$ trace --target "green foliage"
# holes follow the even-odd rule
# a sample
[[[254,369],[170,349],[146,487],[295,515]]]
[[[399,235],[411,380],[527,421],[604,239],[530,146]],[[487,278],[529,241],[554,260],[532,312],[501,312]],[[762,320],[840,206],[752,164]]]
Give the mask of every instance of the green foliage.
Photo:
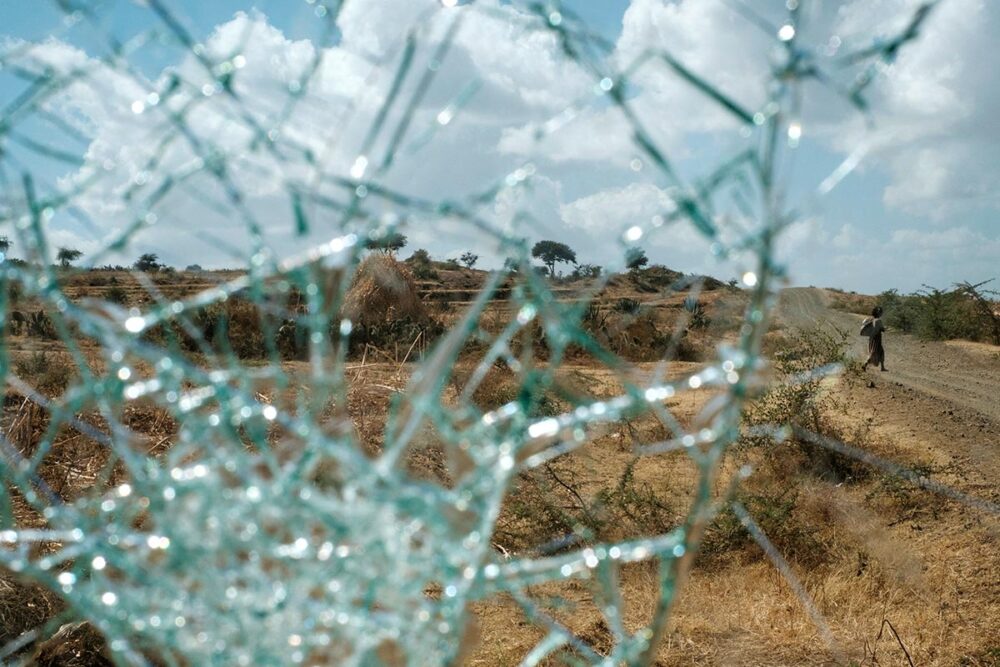
[[[743,491],[737,495],[737,500],[743,504],[758,526],[785,558],[803,564],[817,564],[825,560],[825,551],[815,536],[816,527],[799,518],[798,494],[791,486],[778,490]],[[703,545],[703,554],[711,556],[734,550],[755,547],[753,538],[728,503],[707,529]]]
[[[632,247],[627,250],[625,256],[625,267],[631,270],[636,270],[645,267],[649,262],[645,252],[642,248]]]
[[[392,231],[378,236],[373,236],[365,241],[365,247],[370,250],[374,250],[388,254],[393,254],[403,248],[407,243],[407,237],[401,233],[396,231]]]
[[[71,264],[82,256],[82,252],[76,249],[65,247],[60,247],[57,252],[56,258],[62,268],[67,268],[71,266]]]
[[[472,253],[471,251],[464,252],[459,258],[459,261],[467,268],[471,269],[477,262],[480,257],[476,254]]]
[[[32,352],[27,358],[18,361],[15,365],[15,369],[20,378],[44,393],[50,395],[58,394],[66,389],[73,377],[72,366],[64,359],[52,358],[53,354],[42,351]]]
[[[164,265],[158,261],[158,255],[155,253],[144,253],[134,262],[133,267],[135,270],[145,272],[155,272],[163,268]]]
[[[422,280],[437,280],[439,275],[433,266],[433,261],[427,250],[423,249],[418,249],[405,261],[411,268],[415,277]]]
[[[555,276],[555,263],[576,263],[576,253],[567,244],[549,240],[542,240],[535,244],[531,251],[532,257],[541,260],[548,270],[548,275]]]
[[[685,310],[689,313],[688,327],[691,329],[706,329],[711,324],[711,320],[708,316],[704,307],[697,298],[689,296],[685,298],[684,305]]]
[[[105,293],[105,300],[116,304],[123,305],[127,303],[127,293],[120,286],[111,286]]]
[[[640,535],[649,536],[665,533],[674,527],[676,521],[670,505],[659,497],[650,485],[637,483],[634,477],[634,469],[639,457],[630,461],[614,487],[606,487],[600,490],[597,495],[598,500],[617,525],[625,524]]]
[[[635,314],[639,312],[641,305],[639,301],[633,298],[628,297],[624,297],[617,300],[612,307],[614,311],[626,314]]]
[[[885,312],[883,320],[887,327],[916,335],[926,340],[966,339],[976,341],[987,341],[1000,345],[1000,317],[997,313],[998,304],[989,298],[996,292],[981,289],[987,283],[973,284],[964,281],[947,290],[926,286],[913,294],[903,295],[894,290],[883,292],[877,300]]]
[[[820,392],[821,377],[812,373],[815,369],[836,364],[844,365],[849,374],[855,372],[856,363],[847,359],[848,333],[841,331],[816,328],[808,330],[794,330],[779,339],[771,354],[772,363],[777,376],[775,383],[767,392],[749,405],[744,414],[744,423],[748,426],[783,426],[797,424],[816,430],[820,428],[822,398]],[[749,434],[743,436],[740,441],[742,446],[769,446],[773,439],[765,434]]]
[[[568,545],[579,542],[592,543],[600,540],[619,539],[625,536],[654,536],[671,530],[677,523],[675,514],[669,503],[659,497],[651,486],[635,480],[634,469],[637,459],[633,459],[617,477],[603,482],[594,494],[584,490],[585,481],[579,472],[559,459],[520,475],[504,506],[496,535],[504,547],[515,550],[534,549],[559,550],[560,544]]]
[[[570,276],[575,279],[591,279],[599,277],[602,273],[603,270],[601,266],[593,264],[584,263],[575,266]]]

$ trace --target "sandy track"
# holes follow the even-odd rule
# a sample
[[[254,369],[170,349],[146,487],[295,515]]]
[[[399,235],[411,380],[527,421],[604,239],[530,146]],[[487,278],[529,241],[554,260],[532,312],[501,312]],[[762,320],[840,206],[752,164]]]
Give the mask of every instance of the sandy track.
[[[974,350],[938,342],[927,342],[890,330],[885,334],[886,364],[889,371],[885,373],[870,369],[869,374],[876,383],[896,383],[938,400],[946,407],[967,410],[995,423],[1000,422],[1000,351]],[[860,358],[867,356],[867,339],[858,335],[863,316],[832,310],[827,305],[827,292],[812,288],[789,288],[782,292],[777,316],[785,325],[794,327],[835,326],[848,332],[852,341],[851,352]]]

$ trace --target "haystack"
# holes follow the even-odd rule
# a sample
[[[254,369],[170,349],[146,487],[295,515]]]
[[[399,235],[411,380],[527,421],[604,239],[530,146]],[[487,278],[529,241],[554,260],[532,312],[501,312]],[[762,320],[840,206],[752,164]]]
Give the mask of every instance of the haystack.
[[[414,277],[408,267],[386,254],[376,252],[365,258],[358,268],[344,302],[343,315],[354,323],[369,326],[407,319],[416,322],[426,322],[428,317],[418,292]]]

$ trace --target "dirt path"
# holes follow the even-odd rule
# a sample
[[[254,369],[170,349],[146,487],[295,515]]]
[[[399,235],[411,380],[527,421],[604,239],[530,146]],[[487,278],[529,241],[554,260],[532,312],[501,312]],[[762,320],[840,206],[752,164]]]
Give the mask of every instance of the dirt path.
[[[925,342],[908,335],[890,331],[885,334],[886,364],[889,370],[885,373],[869,370],[876,383],[896,383],[939,400],[949,409],[959,408],[971,411],[996,423],[1000,423],[1000,352],[959,346],[938,342]],[[852,339],[852,352],[862,360],[867,354],[867,339],[857,335],[863,316],[833,310],[827,307],[828,295],[822,290],[810,288],[790,288],[782,292],[779,308],[779,317],[787,326],[810,327],[819,324],[836,326],[847,331]]]

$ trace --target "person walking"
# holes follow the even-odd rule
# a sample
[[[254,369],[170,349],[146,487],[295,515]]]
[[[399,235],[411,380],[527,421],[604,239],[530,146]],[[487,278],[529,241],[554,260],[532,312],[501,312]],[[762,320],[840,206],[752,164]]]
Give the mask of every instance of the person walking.
[[[883,312],[882,306],[876,306],[872,311],[871,316],[865,319],[861,331],[861,335],[869,337],[868,351],[869,349],[869,356],[863,367],[865,370],[870,365],[879,366],[881,371],[887,371],[885,364],[885,353],[883,345],[883,333],[885,329],[881,319]]]

